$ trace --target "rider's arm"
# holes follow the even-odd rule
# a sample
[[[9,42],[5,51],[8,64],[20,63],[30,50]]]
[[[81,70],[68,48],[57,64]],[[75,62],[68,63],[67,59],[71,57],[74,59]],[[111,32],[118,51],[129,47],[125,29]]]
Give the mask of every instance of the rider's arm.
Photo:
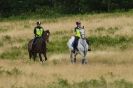
[[[36,26],[34,29],[34,34],[36,38]]]
[[[74,31],[75,33],[77,28],[75,26]]]

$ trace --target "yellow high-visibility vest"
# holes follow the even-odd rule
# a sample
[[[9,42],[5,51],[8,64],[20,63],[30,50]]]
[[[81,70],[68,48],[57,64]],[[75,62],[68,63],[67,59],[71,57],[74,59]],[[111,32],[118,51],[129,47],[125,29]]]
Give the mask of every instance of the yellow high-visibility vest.
[[[76,32],[75,36],[80,37],[81,37],[80,30],[81,29],[76,29]]]
[[[40,37],[41,37],[43,33],[43,29],[41,28],[42,29],[37,28],[36,31],[37,36]]]

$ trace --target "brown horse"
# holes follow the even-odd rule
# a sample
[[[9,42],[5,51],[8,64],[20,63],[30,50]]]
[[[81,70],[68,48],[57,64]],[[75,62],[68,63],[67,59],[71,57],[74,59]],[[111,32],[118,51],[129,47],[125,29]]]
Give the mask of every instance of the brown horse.
[[[35,61],[38,53],[39,55],[40,61],[43,62],[44,60],[42,58],[41,54],[43,54],[45,58],[45,62],[47,59],[47,54],[46,56],[47,49],[46,45],[48,41],[49,43],[49,38],[50,34],[49,30],[47,30],[43,33],[42,37],[36,39],[35,45],[33,50],[32,48],[33,40],[33,39],[29,41],[28,45],[28,49],[30,60],[33,56],[33,60]]]

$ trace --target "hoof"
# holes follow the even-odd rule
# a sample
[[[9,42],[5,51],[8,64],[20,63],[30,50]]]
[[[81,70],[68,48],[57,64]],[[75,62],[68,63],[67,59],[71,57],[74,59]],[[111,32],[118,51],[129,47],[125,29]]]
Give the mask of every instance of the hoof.
[[[74,58],[74,63],[76,63],[76,58]]]
[[[72,64],[76,64],[76,62],[72,62]]]
[[[87,62],[83,63],[86,64],[87,64]]]
[[[91,49],[88,49],[88,51],[91,51]]]
[[[72,64],[76,64],[76,62],[72,61],[71,62]]]
[[[44,60],[47,61],[47,59]]]
[[[87,64],[87,62],[84,58],[82,61],[82,64]]]

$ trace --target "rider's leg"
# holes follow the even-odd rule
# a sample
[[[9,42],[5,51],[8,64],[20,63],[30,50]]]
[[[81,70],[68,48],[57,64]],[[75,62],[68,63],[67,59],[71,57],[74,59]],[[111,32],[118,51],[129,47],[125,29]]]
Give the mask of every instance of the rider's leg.
[[[75,36],[74,45],[73,43],[74,50],[74,52],[77,48],[79,37]]]

